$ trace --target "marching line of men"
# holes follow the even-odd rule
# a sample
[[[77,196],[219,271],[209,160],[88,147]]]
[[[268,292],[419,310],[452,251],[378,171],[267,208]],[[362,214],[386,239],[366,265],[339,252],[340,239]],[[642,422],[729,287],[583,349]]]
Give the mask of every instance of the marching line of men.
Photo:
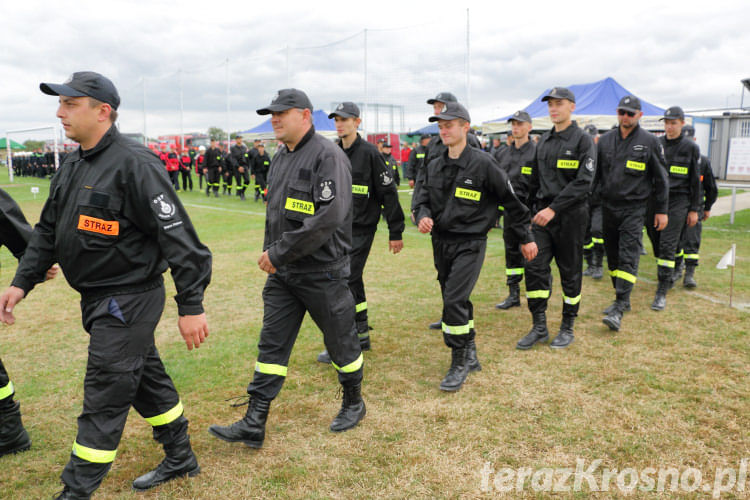
[[[550,261],[555,258],[562,278],[563,306],[560,330],[549,346],[563,349],[574,341],[574,324],[581,302],[581,280],[590,191],[599,190],[602,204],[602,232],[615,299],[602,321],[618,331],[637,275],[642,226],[647,223],[658,260],[660,282],[652,309],[674,280],[675,257],[684,227],[694,228],[699,208],[695,141],[682,135],[684,116],[677,106],[665,112],[667,135],[659,139],[637,125],[642,114],[639,99],[626,95],[618,105],[618,127],[602,135],[598,145],[572,120],[576,98],[568,88],[554,87],[545,97],[554,127],[535,145],[529,139],[531,118],[521,110],[510,117],[513,142],[494,157],[480,148],[470,129],[470,112],[448,92],[429,100],[441,135],[419,149],[406,177],[414,184],[411,218],[421,233],[430,233],[443,306],[439,327],[451,352],[451,364],[439,387],[444,391],[459,391],[470,372],[479,371],[472,291],[483,267],[488,232],[497,223],[499,206],[505,215],[506,273],[510,296],[497,307],[504,310],[520,305],[520,280],[525,277],[527,302],[534,326],[516,345],[523,350],[549,339],[545,314],[552,283]],[[132,483],[141,491],[179,477],[197,475],[201,470],[191,448],[182,403],[154,345],[153,332],[163,310],[163,273],[171,267],[178,294],[179,329],[189,349],[200,346],[209,333],[201,299],[211,277],[211,253],[201,242],[175,192],[179,186],[146,148],[122,137],[115,126],[120,98],[112,82],[96,72],[77,72],[64,84],[40,84],[42,92],[59,97],[58,117],[80,148],[69,155],[52,185],[37,226],[31,234],[17,207],[0,204],[3,214],[25,238],[3,229],[3,242],[21,259],[11,286],[0,297],[0,320],[13,324],[13,308],[41,281],[54,277],[58,260],[70,285],[80,292],[83,324],[91,338],[79,430],[62,477],[65,488],[56,498],[90,498],[111,467],[131,405],[153,426],[154,438],[164,446],[165,461]],[[212,425],[208,431],[221,440],[262,448],[269,409],[287,377],[289,357],[306,312],[321,329],[326,349],[320,357],[336,370],[343,392],[341,408],[329,427],[335,433],[356,427],[366,413],[362,390],[365,351],[370,348],[367,305],[362,275],[381,213],[388,222],[390,250],[395,254],[403,249],[404,218],[386,151],[381,151],[358,136],[359,108],[345,101],[329,116],[335,119],[339,140],[336,145],[315,132],[311,117],[313,106],[304,91],[283,88],[259,114],[270,115],[276,138],[284,144],[270,163],[260,147],[252,155],[239,138],[230,153],[239,167],[241,196],[248,183],[245,176],[252,162],[270,168],[264,244],[257,266],[269,275],[263,290],[264,314],[253,378],[249,386],[245,417],[228,426]],[[23,451],[32,445],[21,422],[14,387],[0,365],[0,454]],[[225,160],[214,140],[204,156],[207,192],[217,195]],[[697,265],[696,235],[684,237],[686,267]],[[703,218],[708,218],[714,198],[708,185]]]

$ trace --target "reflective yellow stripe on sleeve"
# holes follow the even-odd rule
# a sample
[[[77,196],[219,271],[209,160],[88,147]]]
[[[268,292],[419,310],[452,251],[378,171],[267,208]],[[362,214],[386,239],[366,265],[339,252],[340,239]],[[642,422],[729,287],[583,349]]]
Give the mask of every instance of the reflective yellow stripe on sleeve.
[[[423,153],[417,153],[416,156],[416,158],[421,159],[425,157],[425,154]]]
[[[523,166],[521,168],[521,173],[524,175],[531,175],[532,173],[532,169],[531,167]]]
[[[168,424],[172,422],[178,418],[183,414],[184,410],[182,403],[179,400],[177,404],[171,409],[164,413],[152,417],[144,418],[148,423],[154,427]]]
[[[331,363],[337,371],[344,373],[352,373],[357,371],[362,368],[363,362],[363,355],[360,353],[359,357],[353,362],[341,367],[332,362]]]
[[[367,301],[356,304],[355,308],[355,312],[357,312],[357,313],[362,311],[367,310]]]
[[[276,375],[284,377],[288,376],[287,375],[287,367],[282,365],[266,363],[263,363],[256,361],[255,370],[260,373],[271,375]]]
[[[14,394],[14,388],[13,383],[9,381],[7,385],[5,386],[0,388],[0,399],[4,399]]]
[[[83,446],[76,442],[74,442],[72,449],[72,453],[76,456],[86,461],[93,463],[111,463],[115,459],[117,450],[100,450]]]

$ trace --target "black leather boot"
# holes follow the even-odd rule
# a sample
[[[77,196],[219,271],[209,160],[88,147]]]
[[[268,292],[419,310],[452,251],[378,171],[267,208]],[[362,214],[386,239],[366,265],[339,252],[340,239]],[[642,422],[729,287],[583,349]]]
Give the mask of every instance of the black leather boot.
[[[603,278],[603,253],[602,249],[595,247],[592,252],[592,256],[591,277],[598,280]]]
[[[241,442],[252,448],[261,448],[264,441],[265,433],[265,426],[270,406],[270,400],[266,400],[258,397],[251,397],[248,406],[246,416],[242,419],[229,426],[223,426],[213,425],[209,427],[209,432],[216,437],[228,442]]]
[[[533,325],[528,334],[518,341],[516,348],[518,349],[525,350],[531,349],[536,342],[547,342],[549,339],[549,334],[546,321],[546,312],[541,312],[532,314],[533,321]]]
[[[53,498],[53,500],[89,500],[91,496],[85,495],[80,495],[72,492],[67,485],[63,490],[57,493]]]
[[[436,330],[442,330],[442,319],[438,321],[433,323],[430,323],[429,325],[429,329]]]
[[[499,303],[495,306],[498,309],[504,310],[521,305],[520,298],[520,285],[516,283],[517,284],[509,284],[509,295],[503,302]]]
[[[671,281],[660,280],[658,284],[656,292],[655,297],[651,305],[652,310],[659,311],[664,310],[666,306],[666,296],[668,291],[671,286]]]
[[[0,457],[8,454],[12,454],[28,450],[31,446],[31,441],[22,423],[19,403],[12,400],[11,396],[2,401],[0,408]]]
[[[582,272],[582,276],[591,276],[593,267],[593,250],[592,248],[584,250],[584,259],[587,265],[586,269]]]
[[[481,365],[478,359],[477,354],[475,339],[472,339],[467,342],[467,360],[466,358],[467,364],[468,372],[481,371],[482,369]]]
[[[172,442],[163,445],[166,456],[162,462],[153,470],[141,476],[134,480],[132,485],[133,489],[140,491],[144,491],[174,479],[186,476],[193,477],[200,473],[200,467],[190,445],[189,435],[185,432]]]
[[[686,268],[684,277],[683,286],[689,288],[693,288],[697,287],[697,283],[695,279],[695,271],[696,265],[686,265]]]
[[[356,426],[364,417],[366,413],[366,409],[365,404],[361,396],[361,382],[354,384],[342,384],[343,392],[342,405],[339,412],[330,425],[331,432],[342,432],[350,429]]]
[[[554,349],[560,349],[568,347],[574,340],[574,334],[573,327],[574,329],[575,316],[563,315],[562,321],[558,335],[554,338],[550,344],[550,347]]]
[[[466,379],[468,374],[467,353],[468,348],[464,347],[462,348],[452,348],[452,360],[451,365],[446,375],[440,384],[440,389],[444,391],[453,392],[458,391],[462,386]]]
[[[617,300],[616,299],[613,303],[602,311],[603,314],[606,315],[610,314],[613,310],[617,302]],[[622,307],[623,307],[622,312],[627,312],[631,311],[631,305],[629,300],[626,300],[628,301],[623,302]]]
[[[607,309],[611,309],[602,320],[604,324],[608,326],[610,330],[619,331],[621,325],[621,321],[625,311],[630,309],[628,302],[617,300]]]

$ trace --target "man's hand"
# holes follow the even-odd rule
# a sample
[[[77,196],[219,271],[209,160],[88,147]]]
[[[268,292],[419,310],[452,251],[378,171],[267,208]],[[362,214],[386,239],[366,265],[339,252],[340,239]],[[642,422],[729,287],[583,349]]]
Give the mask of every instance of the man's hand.
[[[389,243],[389,251],[391,251],[394,255],[400,252],[403,248],[403,240],[390,240]]]
[[[45,281],[51,280],[55,278],[59,270],[59,266],[55,264],[50,267],[50,269],[46,272]]]
[[[698,220],[698,215],[697,211],[689,211],[688,214],[687,219],[687,223],[688,227],[693,227],[697,224]]]
[[[245,169],[244,171],[244,167],[241,166],[239,167],[238,168],[239,173],[244,173]]]
[[[208,170],[207,168],[203,168],[203,170],[202,170],[204,175],[207,175]]]
[[[418,230],[422,233],[428,233],[432,230],[434,223],[433,219],[432,219],[428,217],[424,217],[419,221],[418,226]]]
[[[15,318],[12,312],[16,304],[24,298],[25,294],[22,289],[14,286],[11,286],[6,289],[0,297],[0,321],[6,324],[11,325],[15,322]]]
[[[261,270],[267,273],[272,274],[276,273],[276,269],[271,262],[267,250],[262,253],[262,254],[258,260],[258,265]]]
[[[661,231],[667,227],[668,223],[668,214],[655,214],[653,227],[658,231]]]
[[[204,342],[209,333],[207,321],[205,313],[197,315],[190,315],[180,316],[178,320],[178,328],[186,343],[188,350],[192,350],[192,347],[199,348],[201,343]]]
[[[538,248],[536,242],[532,242],[525,244],[521,245],[521,251],[524,257],[527,261],[531,261],[537,256],[538,252]]]
[[[409,182],[409,187],[412,188],[414,187],[415,181],[412,179],[410,179]]]
[[[545,227],[556,215],[554,210],[549,207],[547,207],[536,214],[532,220],[532,224],[533,223],[541,227]]]
[[[705,221],[710,217],[710,211],[704,211],[704,214],[702,220]]]

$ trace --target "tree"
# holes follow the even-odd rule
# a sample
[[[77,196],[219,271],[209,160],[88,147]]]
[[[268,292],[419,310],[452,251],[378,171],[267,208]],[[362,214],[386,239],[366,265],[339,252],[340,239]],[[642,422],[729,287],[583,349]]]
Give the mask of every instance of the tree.
[[[23,142],[23,144],[24,148],[28,151],[36,151],[37,149],[44,148],[45,142],[43,141],[30,139]]]
[[[209,128],[207,133],[211,140],[225,141],[227,137],[226,131],[225,133],[222,129],[218,127],[213,126]]]

